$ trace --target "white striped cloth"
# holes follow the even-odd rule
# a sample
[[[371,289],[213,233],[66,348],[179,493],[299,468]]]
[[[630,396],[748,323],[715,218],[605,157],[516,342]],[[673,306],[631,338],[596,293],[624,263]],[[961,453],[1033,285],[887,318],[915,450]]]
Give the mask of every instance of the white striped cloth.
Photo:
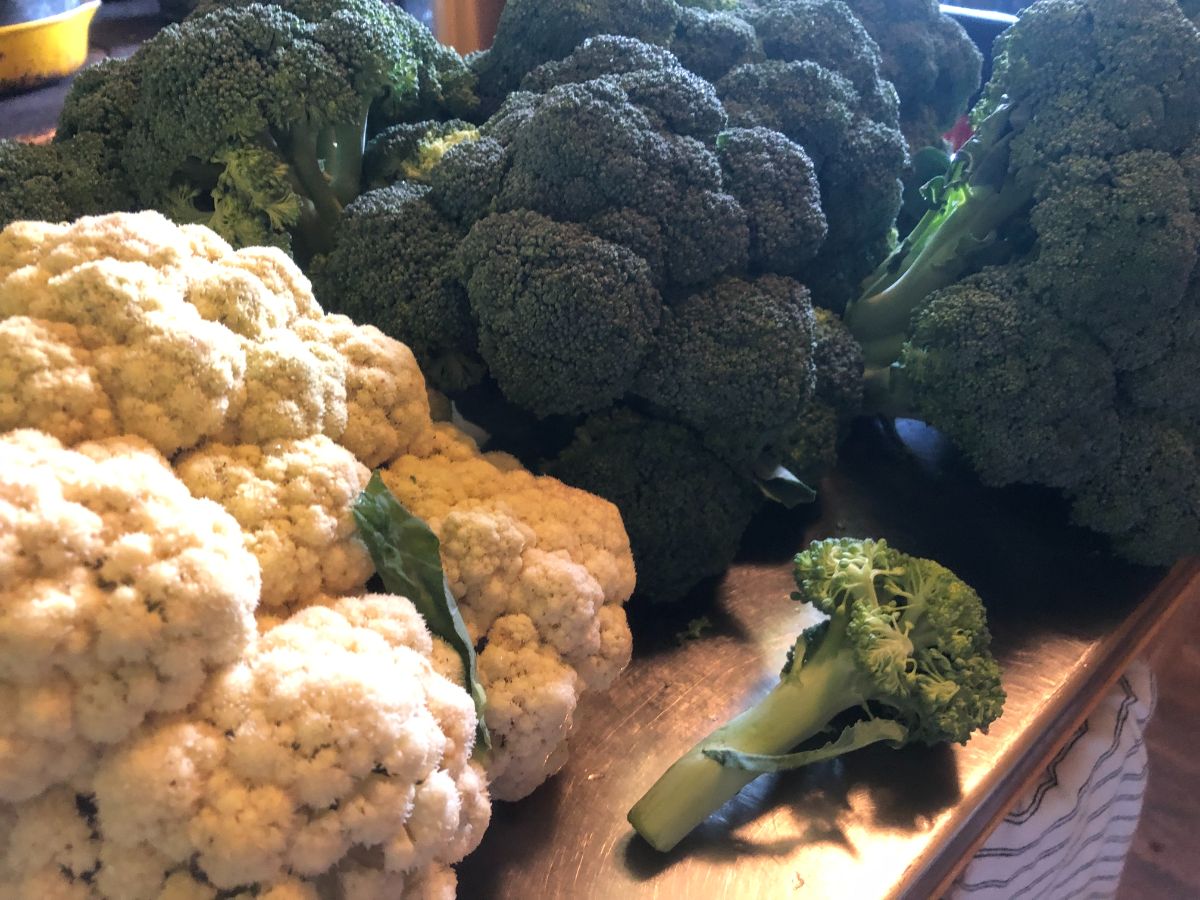
[[[1120,679],[1091,716],[1052,761],[1038,783],[1023,796],[956,881],[947,896],[951,900],[1100,900],[1114,897],[1140,815],[1146,786],[1148,761],[1143,735],[1156,701],[1152,671],[1146,663],[1138,662]]]

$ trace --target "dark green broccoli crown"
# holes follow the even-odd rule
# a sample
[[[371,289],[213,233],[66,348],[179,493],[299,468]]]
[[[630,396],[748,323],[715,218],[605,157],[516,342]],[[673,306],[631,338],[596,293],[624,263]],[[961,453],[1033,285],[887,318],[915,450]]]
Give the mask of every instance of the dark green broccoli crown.
[[[895,89],[882,75],[882,59],[878,46],[848,6],[840,0],[764,0],[747,9],[746,17],[755,28],[767,59],[784,61],[807,60],[815,62],[846,77],[860,95],[863,114],[894,127],[899,125],[899,103]]]
[[[820,201],[820,193],[814,166],[802,147],[778,132],[763,128],[727,130],[718,139],[718,154],[725,176],[726,187],[746,212],[750,234],[749,257],[751,265],[763,271],[789,275],[799,273],[816,255],[827,233],[827,222]]]
[[[401,181],[396,185],[365,193],[347,207],[331,252],[316,258],[310,271],[316,295],[325,308],[347,314],[356,320],[376,327],[411,346],[428,378],[442,391],[465,386],[444,381],[453,368],[444,365],[447,359],[472,355],[475,337],[465,291],[459,281],[454,255],[465,231],[436,212],[428,201],[429,187]]]
[[[940,137],[967,108],[968,102],[981,83],[982,55],[957,20],[941,13],[937,0],[844,0],[879,45],[882,56],[881,74],[895,85],[900,101],[901,129],[907,136],[913,149],[942,143]]]
[[[864,362],[861,347],[839,317],[827,309],[817,308],[815,312],[813,357],[817,373],[816,397],[835,408],[840,417],[848,419],[858,415],[862,403]]]
[[[650,270],[654,284],[661,289],[666,281],[666,255],[664,231],[656,218],[627,207],[602,213],[585,223],[589,230],[605,240],[623,245],[645,260]]]
[[[1104,469],[1091,472],[1089,478],[1072,491],[1074,520],[1109,537],[1117,551],[1132,561],[1149,565],[1170,565],[1183,556],[1195,554],[1200,546],[1200,446],[1195,417],[1177,421],[1131,411],[1122,415],[1116,430],[1118,457]]]
[[[461,142],[478,139],[478,129],[463,120],[453,119],[446,121],[430,120],[392,125],[368,141],[363,160],[363,183],[368,188],[384,187],[401,180],[429,183],[434,169],[448,149]]]
[[[717,89],[732,124],[741,127],[766,127],[780,132],[803,147],[818,168],[838,152],[857,119],[859,96],[852,83],[843,76],[812,61],[768,61],[738,66],[718,82]]]
[[[669,47],[683,66],[702,77],[714,83],[739,64],[758,60],[761,56],[757,36],[752,26],[738,15],[721,11],[711,12],[704,9],[684,7],[682,11]]]
[[[477,220],[494,211],[494,201],[501,188],[503,177],[507,170],[508,156],[503,146],[495,138],[485,137],[455,144],[447,150],[429,176],[430,191],[429,200],[440,212],[465,228],[469,228]]]
[[[522,99],[500,128],[512,159],[497,202],[500,209],[530,209],[561,220],[584,222],[627,208],[654,219],[660,225],[664,278],[678,284],[702,283],[745,264],[749,238],[745,212],[722,188],[722,172],[716,156],[700,141],[668,131],[664,117],[647,111],[652,101],[676,102],[681,95],[669,90],[649,96],[646,107],[635,105],[620,80],[637,80],[637,72],[554,87],[537,101]],[[496,133],[487,125],[484,134]]]
[[[1144,150],[1107,158],[1068,157],[1054,167],[1031,214],[1031,224],[1037,236],[1036,255],[1027,268],[1028,283],[1067,322],[1088,332],[1108,350],[1119,370],[1133,370],[1154,362],[1182,326],[1182,299],[1197,259],[1200,225],[1190,203],[1187,177],[1178,162],[1165,152]]]
[[[1173,0],[1043,0],[1024,12],[1020,21],[997,40],[993,74],[972,116],[977,123],[1002,105],[1008,104],[1021,127],[1011,140],[1011,168],[1041,167],[1065,154],[1111,156],[1142,148],[1178,152],[1195,137],[1200,116],[1200,37]]]
[[[32,144],[11,140],[0,140],[0,229],[16,220],[66,221],[82,216],[129,209],[132,199],[121,172],[112,168],[109,154],[102,138],[89,132],[49,144]]]
[[[648,350],[661,313],[661,300],[644,261],[622,246],[599,239],[580,226],[558,222],[525,210],[492,215],[476,223],[459,248],[459,262],[479,332],[479,351],[507,398],[538,415],[578,413],[599,409],[627,392],[641,361]]]
[[[998,667],[991,653],[985,610],[977,593],[952,572],[934,561],[905,555],[881,540],[841,538],[815,542],[795,557],[796,599],[812,603],[833,618],[830,627],[811,636],[815,644],[843,639],[863,678],[862,692],[866,702],[883,707],[909,729],[908,740],[926,743],[965,742],[974,731],[985,728],[1001,714],[1005,697]]]
[[[631,542],[637,573],[637,595],[656,602],[678,601],[702,579],[723,572],[732,561],[746,526],[763,501],[753,484],[741,478],[701,445],[700,440],[686,428],[621,409],[595,415],[577,432],[574,442],[546,467],[546,473],[612,501],[620,511]]]
[[[480,78],[480,89],[486,100],[497,104],[508,93],[517,87],[524,75],[543,63],[564,58],[589,37],[610,34],[620,34],[658,45],[668,44],[680,11],[674,0],[510,0],[504,6],[490,50],[471,61]]]
[[[750,472],[773,434],[807,409],[816,384],[813,363],[813,314],[806,289],[792,279],[767,275],[750,282],[736,277],[724,280],[710,288],[684,298],[668,309],[651,352],[637,379],[636,392],[671,417],[692,427],[736,467]]]
[[[60,113],[55,140],[63,140],[83,132],[93,132],[99,135],[118,153],[130,128],[133,114],[140,92],[139,66],[122,59],[108,58],[85,68],[73,79]]]
[[[1116,383],[1108,353],[1088,335],[1056,319],[1023,281],[1019,269],[991,269],[935,294],[916,318],[910,340],[901,358],[917,410],[966,453],[985,482],[998,485],[1022,482],[1069,488],[1112,462],[1116,448]]]
[[[544,63],[526,74],[520,84],[521,90],[542,93],[562,84],[577,83],[608,75],[618,75],[645,70],[660,71],[677,67],[680,63],[673,54],[662,46],[651,44],[623,34],[602,34],[587,39],[565,57]]]

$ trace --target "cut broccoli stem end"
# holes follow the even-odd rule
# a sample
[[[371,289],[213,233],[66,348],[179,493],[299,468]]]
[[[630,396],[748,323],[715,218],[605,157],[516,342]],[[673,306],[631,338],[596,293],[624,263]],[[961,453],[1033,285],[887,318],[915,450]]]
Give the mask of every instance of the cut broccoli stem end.
[[[844,651],[845,623],[831,625],[814,652],[802,664],[798,661],[765,697],[725,725],[713,732],[674,763],[629,811],[628,821],[651,846],[664,853],[672,849],[689,833],[757,777],[757,773],[726,766],[704,754],[707,748],[732,748],[748,754],[782,754],[820,733],[837,714],[861,705],[865,699],[858,687],[861,681],[850,654]]]

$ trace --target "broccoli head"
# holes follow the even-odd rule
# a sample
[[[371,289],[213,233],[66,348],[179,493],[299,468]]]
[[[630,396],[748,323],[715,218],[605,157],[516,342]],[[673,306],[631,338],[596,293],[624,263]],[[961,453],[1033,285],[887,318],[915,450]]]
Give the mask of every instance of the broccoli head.
[[[493,111],[508,93],[515,89],[526,74],[541,64],[566,57],[586,38],[607,34],[620,34],[659,46],[668,43],[679,15],[679,8],[673,0],[509,0],[504,5],[490,49],[472,59],[472,66],[479,77],[479,90],[488,112]]]
[[[735,13],[686,7],[681,10],[677,25],[669,46],[671,51],[687,69],[714,83],[739,64],[755,61],[761,56],[756,33],[751,25]]]
[[[820,202],[820,191],[812,161],[800,146],[778,132],[763,128],[727,130],[720,135],[717,146],[727,188],[746,212],[750,234],[749,263],[764,272],[791,275],[799,273],[817,254],[829,229]]]
[[[757,776],[835,758],[873,743],[885,742],[894,747],[912,743],[966,742],[975,731],[984,730],[1001,714],[1005,698],[999,668],[992,655],[984,607],[978,594],[955,574],[933,560],[915,558],[895,550],[884,541],[841,538],[815,542],[795,558],[796,599],[813,605],[829,619],[799,635],[776,686],[761,700],[707,737],[675,763],[630,810],[629,821],[650,844],[664,853]],[[832,728],[835,739],[791,752]],[[844,726],[840,717],[852,712],[858,717]]]
[[[751,481],[740,477],[704,447],[699,437],[685,427],[620,408],[591,416],[577,432],[574,441],[546,468],[546,472],[572,485],[607,498],[618,507],[630,539],[636,565],[638,596],[654,602],[678,601],[702,579],[722,573],[732,561],[744,531],[763,499]]]
[[[377,327],[407,344],[413,350],[429,383],[441,391],[461,390],[478,379],[483,369],[474,354],[475,332],[464,287],[459,280],[454,256],[466,231],[434,209],[429,200],[430,187],[408,182],[364,193],[347,207],[330,251],[314,259],[310,271],[315,293],[324,307]]]
[[[293,247],[302,259],[328,247],[341,210],[361,192],[364,143],[369,133],[395,117],[449,105],[468,113],[470,75],[459,60],[460,80],[453,84],[452,63],[426,29],[397,7],[372,0],[231,0],[204,5],[180,24],[164,28],[127,60],[107,63],[79,80],[67,100],[64,115],[65,133],[99,132],[144,207],[156,208],[180,220],[204,222],[236,243],[269,243]]]
[[[759,468],[759,457],[778,430],[802,414],[811,402],[816,384],[812,357],[814,318],[806,288],[791,279],[769,275],[750,281],[731,277],[668,307],[654,345],[638,377],[635,392],[673,419],[686,424],[703,436],[705,443],[736,469],[750,476]]]
[[[990,484],[1033,483],[1064,490],[1077,521],[1108,536],[1118,552],[1141,563],[1170,563],[1188,548],[1200,551],[1200,532],[1189,475],[1170,487],[1163,471],[1190,464],[1200,392],[1185,376],[1200,329],[1200,307],[1194,295],[1200,225],[1200,199],[1194,186],[1200,131],[1195,92],[1182,90],[1200,74],[1200,36],[1171,0],[1041,0],[1001,37],[993,75],[972,115],[977,131],[943,176],[930,183],[933,206],[870,280],[866,292],[846,311],[845,322],[864,347],[870,410],[922,417],[948,435]]]
[[[108,151],[100,135],[90,132],[47,144],[34,144],[11,140],[0,140],[0,229],[12,221],[27,219],[51,221],[67,221],[83,216],[127,209],[133,200],[120,172],[111,168]]]
[[[899,98],[901,128],[914,152],[925,146],[942,146],[942,136],[966,110],[971,97],[979,87],[982,67],[982,55],[962,26],[948,15],[942,13],[936,0],[845,0],[846,4],[861,21],[880,49],[882,58],[881,74],[895,86]]]
[[[599,239],[581,226],[557,222],[536,213],[524,211],[494,214],[476,223],[460,246],[458,259],[472,312],[478,324],[480,353],[508,399],[539,415],[583,413],[603,407],[626,393],[650,344],[661,313],[661,299],[644,261],[624,247]]]
[[[367,143],[363,163],[363,185],[368,189],[385,187],[402,180],[429,184],[434,169],[449,149],[463,142],[478,140],[479,133],[476,127],[462,120],[453,119],[446,121],[429,120],[396,124],[379,133]]]

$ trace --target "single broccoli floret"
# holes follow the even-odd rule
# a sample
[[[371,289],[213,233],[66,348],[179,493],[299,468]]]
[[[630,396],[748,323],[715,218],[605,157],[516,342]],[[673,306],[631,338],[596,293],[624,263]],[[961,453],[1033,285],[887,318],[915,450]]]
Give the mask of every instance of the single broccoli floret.
[[[730,12],[684,7],[681,11],[674,35],[669,45],[672,52],[686,68],[714,83],[737,65],[755,60],[761,56],[757,36],[752,26],[742,18]],[[730,4],[728,8],[732,9],[737,4]]]
[[[608,75],[621,75],[644,70],[660,70],[679,66],[678,58],[667,49],[629,36],[613,34],[602,34],[585,40],[567,56],[540,65],[525,75],[521,81],[521,90],[542,93],[562,84],[577,83]]]
[[[845,0],[846,4],[860,20],[879,46],[882,57],[881,74],[894,84],[899,97],[901,128],[914,152],[925,146],[941,146],[942,136],[967,109],[968,102],[980,85],[982,55],[959,22],[941,12],[936,0]]]
[[[796,599],[811,604],[830,618],[799,635],[776,686],[757,703],[706,738],[673,765],[631,809],[628,820],[654,848],[666,852],[761,773],[788,769],[833,758],[882,740],[895,748],[910,743],[966,742],[974,731],[983,730],[1000,715],[1005,698],[998,665],[992,657],[984,607],[977,593],[952,572],[934,561],[907,556],[880,540],[840,539],[815,542],[795,559]],[[857,711],[858,720],[842,728],[835,739],[814,748],[790,752],[826,731],[835,717]]]
[[[952,437],[989,484],[1036,483],[1067,490],[1077,520],[1110,536],[1119,552],[1140,562],[1171,563],[1185,548],[1200,549],[1200,526],[1186,481],[1171,490],[1160,473],[1191,458],[1196,435],[1187,411],[1199,407],[1200,390],[1169,370],[1189,362],[1185,347],[1200,333],[1200,312],[1189,288],[1200,238],[1194,162],[1200,141],[1195,95],[1180,88],[1200,77],[1200,36],[1171,0],[1042,0],[1000,39],[995,72],[972,116],[977,132],[943,177],[930,184],[934,205],[845,313],[847,326],[864,345],[871,409],[922,417]]]
[[[428,183],[434,170],[450,148],[479,138],[478,128],[463,120],[453,119],[445,122],[433,120],[393,125],[378,134],[367,143],[363,163],[363,184],[369,189],[389,186],[400,180]]]
[[[501,189],[510,159],[503,145],[493,137],[483,137],[473,140],[461,141],[448,148],[428,177],[430,188],[429,201],[440,213],[467,229],[481,218],[494,211],[496,197]]]
[[[394,186],[367,192],[348,206],[330,252],[315,259],[311,271],[315,292],[326,307],[378,328],[407,344],[416,355],[428,380],[440,390],[459,390],[479,379],[481,366],[472,353],[476,338],[466,294],[453,256],[466,231],[437,212],[428,202],[429,187],[402,181]]]
[[[124,208],[129,199],[114,173],[105,166],[104,148],[97,136],[88,134],[67,142],[47,144],[33,144],[12,140],[0,140],[0,227],[22,219],[64,221],[83,215]]]
[[[458,259],[471,308],[479,329],[479,351],[507,398],[540,415],[589,412],[617,399],[629,389],[659,321],[662,302],[644,261],[622,246],[602,240],[581,227],[557,222],[529,211],[491,215],[475,224],[461,245]]]
[[[791,279],[770,275],[751,281],[731,278],[673,304],[666,312],[654,346],[638,377],[635,391],[670,417],[695,429],[709,447],[738,471],[750,476],[759,468],[759,457],[775,435],[808,408],[816,385],[813,363],[813,314],[806,288]]]
[[[826,218],[820,204],[820,192],[812,162],[802,148],[778,132],[763,128],[727,130],[720,135],[717,146],[727,188],[746,212],[750,234],[750,263],[763,271],[789,275],[798,273],[815,257],[827,233]]]
[[[654,602],[676,602],[704,578],[722,573],[731,563],[745,529],[763,497],[750,480],[741,478],[704,447],[700,439],[686,428],[620,408],[593,416],[578,430],[574,442],[545,467],[547,474],[612,501],[619,508],[632,546],[637,574],[636,594]]]
[[[658,45],[667,45],[679,15],[679,6],[672,0],[526,0],[511,0],[504,5],[491,48],[473,58],[471,64],[479,78],[479,90],[487,111],[495,109],[509,92],[516,88],[524,75],[543,63],[564,58],[587,38],[605,34],[620,34]]]

